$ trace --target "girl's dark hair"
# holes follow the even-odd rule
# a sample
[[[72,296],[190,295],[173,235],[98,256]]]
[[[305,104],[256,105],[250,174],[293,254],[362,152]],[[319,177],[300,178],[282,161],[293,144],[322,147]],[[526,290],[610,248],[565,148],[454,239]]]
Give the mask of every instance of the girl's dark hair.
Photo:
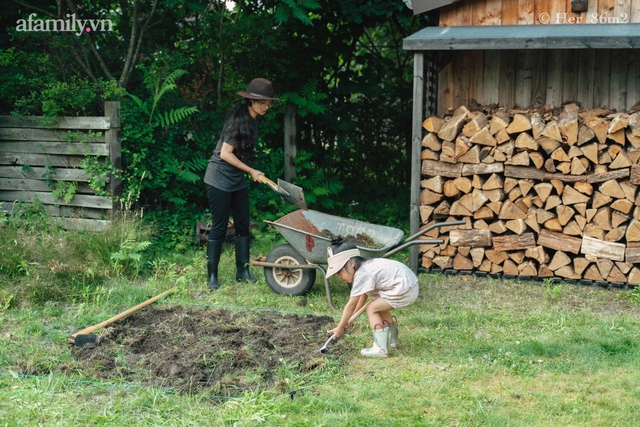
[[[251,104],[251,100],[245,98],[245,102],[233,108],[230,112],[229,117],[222,132],[234,140],[234,154],[244,163],[250,163],[255,157],[255,140],[257,135],[258,127],[257,120],[252,117],[249,112],[249,107]]]
[[[353,249],[357,249],[357,246],[355,244],[344,241],[343,236],[334,236],[331,241],[331,245],[332,251],[335,254],[348,250]],[[355,256],[350,259],[354,259],[355,267],[356,272],[358,269],[367,259],[360,256]]]

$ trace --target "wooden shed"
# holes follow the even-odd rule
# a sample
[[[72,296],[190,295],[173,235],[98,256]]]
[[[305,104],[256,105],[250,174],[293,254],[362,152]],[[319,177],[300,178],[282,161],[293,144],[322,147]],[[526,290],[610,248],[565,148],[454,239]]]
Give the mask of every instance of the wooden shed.
[[[574,104],[584,109],[603,107],[611,111],[627,111],[640,101],[640,0],[570,0],[562,1],[538,0],[441,0],[437,1],[413,0],[414,12],[438,11],[438,26],[424,28],[404,40],[404,49],[414,53],[414,87],[411,222],[411,233],[416,232],[421,224],[420,212],[421,144],[425,131],[422,126],[423,119],[431,115],[443,116],[451,113],[461,106],[494,105],[510,109],[527,109],[533,106]],[[418,249],[414,247],[411,259],[412,268],[418,268]]]

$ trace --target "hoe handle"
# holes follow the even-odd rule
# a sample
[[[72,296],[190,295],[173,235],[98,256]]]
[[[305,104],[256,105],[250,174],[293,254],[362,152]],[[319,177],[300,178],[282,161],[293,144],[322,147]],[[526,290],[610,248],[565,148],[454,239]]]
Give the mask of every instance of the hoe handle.
[[[106,326],[123,318],[148,305],[149,305],[165,296],[166,295],[173,292],[177,290],[177,287],[174,287],[160,294],[137,305],[112,317],[98,324],[88,327],[77,332],[67,339],[71,343],[73,343],[76,336],[79,335],[89,334],[101,327]]]

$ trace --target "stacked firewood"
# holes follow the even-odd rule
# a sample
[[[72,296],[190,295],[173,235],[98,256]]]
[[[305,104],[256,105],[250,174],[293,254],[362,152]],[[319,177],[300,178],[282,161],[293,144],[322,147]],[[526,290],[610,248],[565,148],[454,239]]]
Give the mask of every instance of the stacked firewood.
[[[581,110],[573,103],[561,109],[511,110],[497,109],[472,112],[463,106],[445,118],[431,116],[422,125],[428,132],[422,142],[421,218],[425,227],[436,222],[463,219],[467,224],[453,228],[433,229],[426,237],[444,239],[444,243],[421,246],[423,267],[484,272],[516,276],[553,277],[622,283],[640,284],[640,196],[637,190],[640,180],[640,112],[615,113],[605,109]]]

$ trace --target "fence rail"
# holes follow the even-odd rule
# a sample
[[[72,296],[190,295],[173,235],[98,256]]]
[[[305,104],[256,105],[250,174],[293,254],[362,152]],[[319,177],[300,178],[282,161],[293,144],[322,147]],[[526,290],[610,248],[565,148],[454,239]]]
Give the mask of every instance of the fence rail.
[[[91,188],[92,172],[81,166],[84,160],[91,159],[101,165],[111,164],[118,171],[121,167],[120,134],[120,102],[105,102],[105,117],[61,117],[57,118],[0,116],[0,202],[4,211],[10,212],[20,207],[20,202],[41,201],[49,213],[66,229],[80,229],[101,230],[108,226],[115,206],[113,196],[121,192],[121,181],[112,175],[104,178],[108,195],[96,195],[96,191]],[[61,193],[60,189],[74,187],[66,193],[67,201]]]

